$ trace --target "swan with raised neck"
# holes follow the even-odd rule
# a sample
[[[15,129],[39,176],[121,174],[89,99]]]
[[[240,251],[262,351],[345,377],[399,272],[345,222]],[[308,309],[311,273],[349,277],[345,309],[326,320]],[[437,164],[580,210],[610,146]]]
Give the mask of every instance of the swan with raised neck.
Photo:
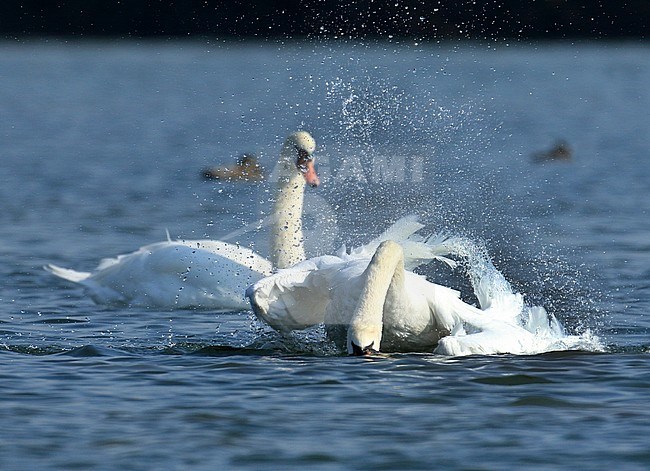
[[[276,173],[278,186],[272,224],[272,255],[270,260],[259,255],[250,248],[218,240],[168,240],[144,246],[134,252],[103,260],[93,272],[81,272],[49,264],[44,268],[58,277],[81,284],[96,303],[152,306],[170,308],[198,307],[225,310],[242,310],[248,308],[244,294],[248,285],[271,274],[274,268],[286,268],[303,259],[305,254],[302,242],[301,216],[303,204],[303,192],[305,184],[316,186],[320,183],[314,167],[315,140],[306,132],[298,130],[287,138],[281,151]]]

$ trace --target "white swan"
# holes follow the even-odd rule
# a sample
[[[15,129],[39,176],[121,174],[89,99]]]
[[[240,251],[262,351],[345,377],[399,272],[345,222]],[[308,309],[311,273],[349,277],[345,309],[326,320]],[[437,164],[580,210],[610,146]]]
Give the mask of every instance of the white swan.
[[[450,306],[441,305],[438,317],[432,317],[427,309],[427,316],[411,315],[395,321],[403,327],[402,334],[394,333],[403,338],[402,346],[410,351],[424,349],[436,344],[440,337],[448,334],[455,324],[454,309],[464,309],[466,305],[459,300],[457,291],[428,283],[424,278],[404,269],[412,269],[425,262],[438,259],[454,265],[453,261],[442,257],[449,250],[441,240],[426,239],[414,233],[424,226],[411,216],[398,220],[392,227],[370,243],[347,254],[343,250],[336,256],[323,256],[310,259],[258,281],[248,289],[246,294],[257,316],[272,327],[281,332],[302,329],[325,322],[329,337],[342,346],[346,341],[346,331],[352,320],[352,315],[364,290],[371,289],[372,293],[381,292],[391,284],[376,277],[375,273],[384,273],[390,283],[394,275],[396,281],[406,278],[404,302],[408,301],[420,307],[427,303],[418,293],[431,285],[437,299],[450,299]],[[385,260],[386,247],[397,246],[401,255],[399,271],[390,266],[394,257]],[[364,303],[381,311],[386,296],[381,294],[369,297]],[[399,342],[389,333],[381,347],[393,349],[393,343],[398,347]],[[380,349],[380,339],[374,338],[360,346]],[[368,329],[381,333],[382,327],[375,322],[368,322]],[[406,309],[406,304],[396,304],[395,309]],[[369,319],[365,315],[358,318],[365,322]],[[351,354],[354,348],[348,343],[348,349]],[[388,242],[393,239],[400,243]]]
[[[278,185],[271,225],[272,233],[270,261],[247,248],[216,240],[169,240],[145,246],[134,252],[103,260],[92,273],[76,271],[47,264],[46,270],[61,278],[81,284],[96,303],[129,304],[170,308],[198,307],[222,310],[242,310],[250,308],[243,294],[250,283],[270,274],[274,267],[285,268],[305,259],[301,218],[305,183],[315,187],[320,183],[314,168],[315,141],[309,133],[301,131],[290,134],[283,145],[278,164]]]
[[[561,335],[559,324],[551,330],[543,307],[529,310],[528,330],[519,321],[523,306],[521,295],[510,292],[491,299],[482,286],[476,291],[479,299],[487,309],[483,310],[463,302],[455,290],[432,283],[406,269],[427,259],[442,258],[440,254],[446,253],[445,246],[428,243],[429,255],[421,242],[383,240],[370,259],[367,251],[360,256],[322,257],[311,259],[257,282],[246,292],[257,316],[279,331],[295,330],[324,322],[328,337],[350,354],[361,355],[382,351],[391,352],[431,351],[449,355],[508,353],[535,353],[548,350],[558,340],[557,335],[536,335],[534,327]],[[418,255],[413,257],[414,246]]]

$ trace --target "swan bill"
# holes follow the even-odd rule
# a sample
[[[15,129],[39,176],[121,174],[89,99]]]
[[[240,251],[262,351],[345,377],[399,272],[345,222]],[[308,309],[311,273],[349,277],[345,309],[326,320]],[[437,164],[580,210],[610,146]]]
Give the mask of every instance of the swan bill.
[[[316,172],[313,159],[310,159],[303,164],[299,167],[304,177],[307,184],[314,188],[319,186],[320,182],[319,177]]]
[[[366,356],[370,355],[379,354],[379,351],[374,349],[374,341],[367,346],[363,348],[356,344],[352,340],[351,344],[352,350],[351,356]]]
[[[296,163],[296,167],[303,175],[307,184],[315,188],[320,184],[320,180],[316,172],[314,162],[314,157],[308,150],[295,146],[298,156]]]

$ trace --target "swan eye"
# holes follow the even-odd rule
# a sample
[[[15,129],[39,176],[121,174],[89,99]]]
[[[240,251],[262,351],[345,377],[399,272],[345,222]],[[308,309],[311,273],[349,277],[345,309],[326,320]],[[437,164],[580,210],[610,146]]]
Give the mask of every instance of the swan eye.
[[[305,149],[300,148],[297,146],[295,146],[298,156],[296,163],[296,167],[303,173],[307,172],[307,163],[313,160],[313,156],[308,153]]]
[[[298,154],[298,160],[311,160],[314,158],[313,157],[308,151],[303,148],[296,146],[295,147],[295,148]]]

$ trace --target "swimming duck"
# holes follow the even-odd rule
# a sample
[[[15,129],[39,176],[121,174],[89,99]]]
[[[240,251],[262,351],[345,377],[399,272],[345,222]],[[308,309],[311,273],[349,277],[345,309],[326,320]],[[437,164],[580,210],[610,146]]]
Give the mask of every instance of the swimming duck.
[[[550,161],[565,160],[563,161],[570,160],[572,157],[573,153],[571,148],[566,141],[562,140],[558,140],[549,150],[545,151],[537,152],[532,155],[534,161],[539,163],[544,162]]]
[[[259,164],[254,154],[243,154],[238,159],[235,165],[223,167],[214,167],[205,169],[202,173],[203,177],[207,179],[217,180],[236,181],[242,180],[245,181],[263,181],[265,177],[263,168]]]

